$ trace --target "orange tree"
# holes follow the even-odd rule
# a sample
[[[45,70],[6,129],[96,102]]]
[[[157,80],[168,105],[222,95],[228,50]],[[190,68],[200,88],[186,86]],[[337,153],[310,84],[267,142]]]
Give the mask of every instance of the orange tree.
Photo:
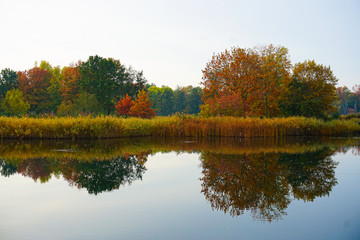
[[[233,48],[231,51],[226,50],[218,55],[213,55],[212,60],[208,63],[203,71],[203,99],[204,105],[207,105],[210,110],[210,115],[228,115],[243,116],[251,114],[250,104],[255,96],[258,87],[255,81],[259,78],[260,70],[260,62],[258,54],[254,51],[250,49]]]
[[[256,116],[274,116],[279,115],[279,110],[278,103],[280,90],[286,87],[289,81],[289,71],[291,67],[287,49],[283,47],[277,47],[270,45],[251,49],[234,48],[213,56],[211,61],[207,63],[206,67],[203,71],[203,100],[204,104],[201,109],[208,111],[208,115]]]
[[[133,106],[130,108],[129,115],[134,117],[147,118],[151,118],[155,116],[155,110],[151,108],[152,104],[153,103],[149,100],[148,93],[144,90],[142,90],[138,92],[137,98],[134,102],[133,100]]]
[[[120,99],[118,103],[115,105],[116,111],[117,114],[123,116],[128,116],[131,108],[134,104],[134,102],[131,97],[126,94],[126,96],[124,98]]]
[[[69,66],[71,67],[64,67],[62,70],[62,76],[60,82],[60,88],[59,90],[61,94],[62,101],[65,102],[73,102],[79,94],[78,80],[80,79],[80,72],[78,68],[74,66]]]

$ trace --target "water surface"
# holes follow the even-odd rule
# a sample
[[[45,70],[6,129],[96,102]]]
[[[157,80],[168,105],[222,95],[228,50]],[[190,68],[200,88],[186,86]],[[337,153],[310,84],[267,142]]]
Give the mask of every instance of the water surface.
[[[358,239],[360,235],[360,170],[359,139],[305,139],[301,138],[277,140],[267,139],[246,140],[220,139],[197,141],[190,139],[133,139],[90,141],[7,141],[0,144],[0,188],[2,192],[0,200],[0,239]]]

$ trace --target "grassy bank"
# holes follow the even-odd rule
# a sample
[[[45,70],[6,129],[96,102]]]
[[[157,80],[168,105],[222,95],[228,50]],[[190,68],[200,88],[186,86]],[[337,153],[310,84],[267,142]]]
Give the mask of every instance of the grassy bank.
[[[194,137],[198,138],[209,137],[235,137],[239,138],[270,137],[299,136],[343,136],[360,134],[360,125],[354,120],[340,120],[326,121],[310,118],[299,117],[266,119],[248,118],[222,117],[201,118],[195,117],[157,117],[150,120],[146,119],[130,118],[125,119],[109,116],[104,117],[77,117],[55,118],[30,118],[0,117],[0,138],[30,139],[53,139],[108,138],[128,137],[143,136],[166,137]]]

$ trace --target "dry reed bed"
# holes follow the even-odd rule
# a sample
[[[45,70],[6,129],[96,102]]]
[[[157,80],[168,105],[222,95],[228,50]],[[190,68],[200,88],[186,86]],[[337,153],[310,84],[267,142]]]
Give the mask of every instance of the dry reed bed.
[[[32,118],[0,117],[0,134],[1,138],[27,139],[82,139],[111,138],[143,136],[166,137],[193,137],[197,138],[216,137],[228,137],[245,138],[268,137],[303,136],[342,136],[359,134],[360,130],[360,125],[352,120],[341,120],[325,121],[317,119],[300,117],[280,118],[265,119],[253,118],[219,117],[203,118],[190,116],[182,117],[175,116],[169,117],[157,117],[151,120],[135,118],[127,118],[127,119],[110,116],[88,117],[43,118]]]

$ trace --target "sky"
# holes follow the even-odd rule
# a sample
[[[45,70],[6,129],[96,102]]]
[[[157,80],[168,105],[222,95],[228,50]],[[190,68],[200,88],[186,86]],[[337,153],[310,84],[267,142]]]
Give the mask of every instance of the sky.
[[[202,71],[213,55],[234,47],[247,48],[270,44],[287,47],[293,64],[307,60],[315,60],[316,63],[330,66],[338,80],[338,86],[346,86],[350,88],[360,82],[360,0],[341,0],[335,1],[307,0],[299,1],[283,0],[252,0],[248,1],[234,0],[181,0],[126,0],[96,0],[52,0],[0,0],[0,69],[10,68],[19,72],[32,68],[36,62],[44,60],[55,66],[66,66],[79,60],[86,61],[88,57],[96,54],[105,58],[109,57],[120,60],[122,64],[143,72],[148,82],[160,86],[164,85],[172,87],[192,85],[201,86]]]

